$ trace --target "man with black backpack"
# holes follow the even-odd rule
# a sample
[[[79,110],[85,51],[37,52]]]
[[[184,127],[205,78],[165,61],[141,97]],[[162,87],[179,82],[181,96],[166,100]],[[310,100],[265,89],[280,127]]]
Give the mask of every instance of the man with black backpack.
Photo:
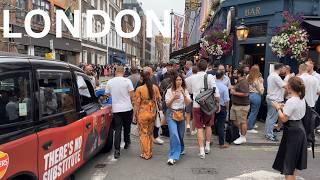
[[[188,80],[187,85],[188,89],[190,89],[192,94],[196,97],[193,103],[193,117],[195,125],[198,131],[197,135],[198,139],[199,149],[200,147],[200,153],[199,155],[201,159],[205,159],[205,154],[208,154],[210,151],[210,147],[212,132],[211,126],[214,124],[214,116],[215,112],[212,112],[212,114],[209,114],[203,111],[201,106],[196,101],[198,95],[207,90],[213,91],[212,97],[214,96],[216,102],[219,102],[219,97],[220,97],[218,88],[216,90],[216,85],[214,77],[211,75],[206,74],[205,70],[206,71],[208,64],[206,60],[202,59],[198,64],[199,72]],[[221,105],[217,104],[218,109],[217,112],[221,111],[220,110],[220,106]],[[205,132],[205,138],[203,137]],[[204,146],[204,140],[206,141]],[[207,82],[207,84],[204,83]],[[207,87],[207,89],[204,88]]]

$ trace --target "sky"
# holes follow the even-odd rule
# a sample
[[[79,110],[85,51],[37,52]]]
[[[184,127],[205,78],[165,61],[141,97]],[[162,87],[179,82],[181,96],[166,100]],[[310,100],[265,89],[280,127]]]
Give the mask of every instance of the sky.
[[[159,18],[162,18],[165,10],[169,10],[173,9],[175,13],[182,15],[184,14],[185,4],[185,0],[137,0],[142,3],[142,8],[145,10],[151,10],[155,11],[155,12]]]

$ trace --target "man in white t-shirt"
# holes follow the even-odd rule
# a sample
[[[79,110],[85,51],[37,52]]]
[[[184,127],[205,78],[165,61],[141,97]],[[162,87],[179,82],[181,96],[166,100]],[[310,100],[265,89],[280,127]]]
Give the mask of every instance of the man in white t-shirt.
[[[320,83],[317,79],[317,78],[309,74],[307,69],[307,65],[305,64],[301,64],[299,67],[299,72],[300,76],[299,77],[303,80],[305,87],[305,99],[307,103],[310,107],[314,108],[319,96],[318,95],[320,91]]]
[[[194,101],[193,104],[193,121],[195,128],[197,128],[198,132],[197,134],[198,138],[198,142],[200,150],[200,158],[203,159],[205,158],[205,154],[208,154],[210,151],[210,147],[212,131],[211,126],[213,125],[214,121],[214,114],[210,115],[208,115],[202,112],[198,103]],[[199,72],[195,75],[191,76],[186,83],[188,88],[191,91],[189,93],[193,94],[194,100],[200,92],[200,91],[204,89],[204,78],[206,74],[205,70],[206,71],[208,64],[206,60],[201,60],[198,64]],[[216,88],[216,86],[215,78],[211,75],[209,74],[207,78],[208,82],[208,88],[215,88],[215,95],[217,102],[219,102],[219,98],[220,96],[218,88]],[[203,129],[205,126],[205,132],[206,138],[204,138],[204,134]],[[206,139],[205,147],[204,145],[204,139]],[[220,105],[217,106],[220,108]],[[218,112],[220,111],[219,109]]]
[[[285,83],[281,78],[279,75],[281,70],[284,68],[283,64],[275,64],[274,68],[274,72],[270,74],[267,80],[268,85],[267,92],[267,100],[266,98],[267,104],[267,109],[268,109],[266,121],[265,126],[265,135],[267,139],[267,140],[274,141],[278,141],[273,131],[275,123],[277,122],[278,118],[278,113],[276,109],[272,106],[272,102],[274,101],[280,103],[284,102],[284,93]]]
[[[132,82],[128,79],[123,77],[124,75],[124,70],[123,66],[117,66],[115,74],[116,77],[108,81],[106,88],[106,94],[111,95],[112,99],[113,124],[113,128],[115,131],[115,136],[114,141],[115,151],[114,155],[115,159],[120,158],[120,148],[121,138],[122,126],[124,129],[124,135],[125,149],[127,149],[131,143],[130,138],[130,134],[131,126],[133,115],[133,106],[132,104],[134,96],[134,88]]]

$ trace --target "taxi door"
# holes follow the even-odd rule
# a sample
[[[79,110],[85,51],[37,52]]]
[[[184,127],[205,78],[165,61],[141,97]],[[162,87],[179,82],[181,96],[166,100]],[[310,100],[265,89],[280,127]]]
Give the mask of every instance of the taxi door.
[[[75,89],[71,72],[67,69],[63,70],[61,67],[58,69],[39,69],[37,72],[38,89],[37,98],[39,105],[39,122],[38,133],[37,133],[39,142],[38,149],[39,179],[48,180],[62,179],[68,176],[81,166],[83,162],[82,150],[83,142],[84,122],[80,118],[79,113],[77,113]]]
[[[106,141],[108,132],[107,130],[111,125],[105,121],[106,117],[111,115],[106,113],[108,111],[99,104],[97,99],[95,95],[94,89],[91,83],[89,78],[85,75],[81,73],[76,73],[77,79],[78,92],[80,101],[81,111],[81,116],[83,117],[84,127],[84,143],[83,156],[85,161],[89,160],[93,156],[99,152],[103,147]]]
[[[0,179],[6,179],[18,177],[23,179],[32,178],[37,178],[38,174],[37,166],[37,144],[38,142],[34,124],[34,105],[31,64],[25,60],[23,61],[11,58],[0,58]]]

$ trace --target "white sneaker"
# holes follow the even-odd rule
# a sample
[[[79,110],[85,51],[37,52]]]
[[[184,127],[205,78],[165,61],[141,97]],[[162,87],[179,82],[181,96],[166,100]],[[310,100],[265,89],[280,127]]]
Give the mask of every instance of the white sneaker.
[[[320,133],[320,129],[318,129],[317,132]]]
[[[250,129],[252,130],[247,130],[247,133],[256,134],[258,133],[258,131],[254,129]]]
[[[180,155],[185,155],[185,150],[181,152]]]
[[[205,150],[205,154],[209,154],[211,150],[210,147],[206,147]]]
[[[309,150],[307,151],[312,151],[312,148],[310,147],[306,148]]]
[[[175,161],[173,159],[169,159],[167,162],[168,165],[174,165],[175,163]]]
[[[205,159],[205,153],[203,154],[200,153],[199,155],[200,159]]]
[[[255,124],[254,127],[254,129],[257,129],[259,126]]]
[[[193,136],[197,134],[197,130],[195,130],[191,132],[192,137]]]
[[[154,140],[155,145],[156,144],[163,145],[164,141],[159,137],[155,139]]]
[[[246,137],[245,136],[241,136],[237,139],[233,142],[233,143],[237,145],[242,145],[240,144],[246,143]]]

